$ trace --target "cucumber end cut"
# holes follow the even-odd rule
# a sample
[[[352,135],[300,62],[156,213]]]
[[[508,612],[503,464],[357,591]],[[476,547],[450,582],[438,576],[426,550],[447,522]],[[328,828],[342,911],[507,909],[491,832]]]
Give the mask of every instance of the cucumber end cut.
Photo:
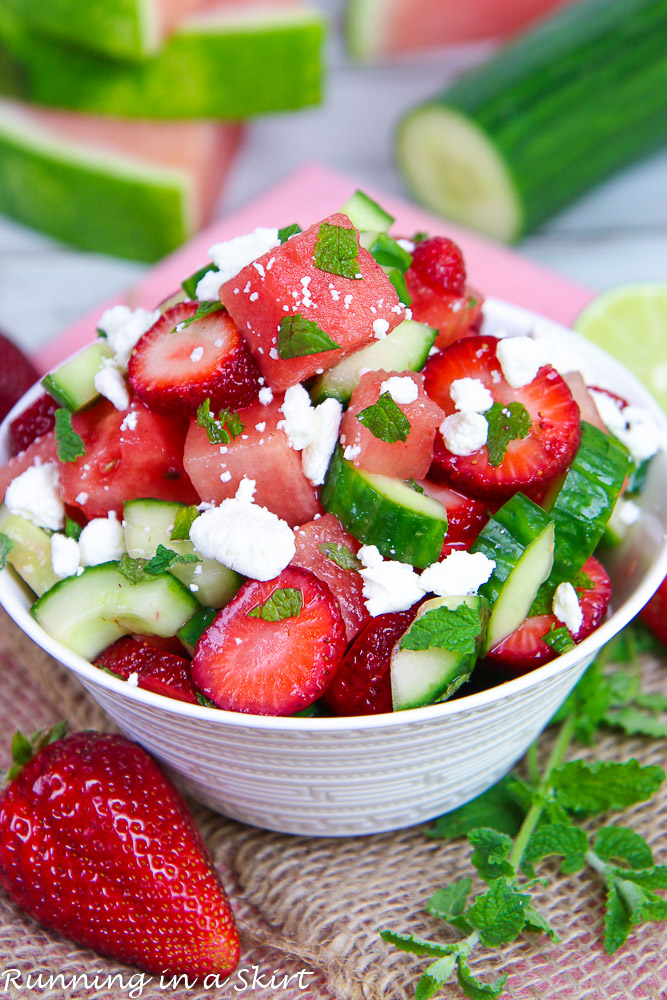
[[[503,159],[487,135],[469,118],[449,107],[434,103],[417,108],[401,120],[396,137],[396,152],[399,169],[416,198],[428,208],[457,222],[505,242],[515,241],[521,234],[523,227],[523,214],[516,188]]]

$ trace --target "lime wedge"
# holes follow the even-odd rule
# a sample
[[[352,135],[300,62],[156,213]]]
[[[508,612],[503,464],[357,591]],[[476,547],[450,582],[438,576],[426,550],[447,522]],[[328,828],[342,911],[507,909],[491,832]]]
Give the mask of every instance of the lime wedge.
[[[660,404],[667,412],[667,283],[647,283],[621,286],[603,293],[582,312],[575,322],[575,330],[601,347],[622,363],[642,381]]]

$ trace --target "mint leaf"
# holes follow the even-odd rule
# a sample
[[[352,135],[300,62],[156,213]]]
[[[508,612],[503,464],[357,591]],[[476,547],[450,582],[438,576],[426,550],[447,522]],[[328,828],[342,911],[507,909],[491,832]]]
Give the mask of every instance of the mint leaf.
[[[550,646],[554,651],[560,655],[575,647],[575,643],[572,638],[568,630],[565,626],[556,627],[555,623],[553,623],[547,633],[541,637],[543,642]]]
[[[0,570],[5,569],[7,557],[9,555],[14,545],[13,541],[4,533],[0,532]]]
[[[631,928],[631,924],[628,913],[623,900],[618,891],[618,884],[613,880],[607,885],[606,901],[604,947],[607,953],[611,954],[619,948],[626,940]]]
[[[667,901],[658,896],[653,892],[623,878],[613,878],[608,882],[607,907],[605,918],[605,949],[611,954],[625,941],[632,926],[648,921],[661,921],[667,919]]]
[[[653,693],[639,694],[635,699],[636,704],[641,707],[656,711],[667,711],[667,695],[655,692]]]
[[[65,528],[64,533],[66,537],[78,540],[82,531],[82,526],[68,516],[66,514],[65,521]]]
[[[210,444],[227,444],[244,430],[244,426],[237,412],[233,413],[227,410],[220,410],[216,418],[211,412],[209,397],[197,408],[196,419],[197,425],[206,430]]]
[[[180,554],[159,544],[155,554],[150,560],[145,563],[144,572],[149,575],[159,575],[169,570],[174,564],[179,563],[185,564],[192,563],[201,562],[201,558],[193,553]]]
[[[472,878],[462,878],[448,886],[438,890],[430,897],[425,909],[431,914],[442,919],[455,926],[467,934],[470,928],[465,919],[464,913],[470,891],[472,887]]]
[[[329,542],[318,545],[318,550],[334,563],[341,569],[358,572],[361,564],[356,555],[347,547],[340,543]]]
[[[358,254],[359,247],[357,231],[353,228],[348,228],[324,222],[319,227],[317,240],[314,251],[314,262],[316,267],[321,270],[335,275],[352,279],[363,279],[359,269]]]
[[[513,777],[509,775],[470,802],[449,813],[437,818],[432,826],[425,828],[426,835],[433,838],[445,838],[454,839],[467,835],[470,831],[480,827],[490,827],[514,837],[519,830],[526,812],[513,793]]]
[[[392,944],[400,950],[406,952],[420,956],[441,957],[452,954],[456,946],[452,944],[442,944],[410,934],[405,934],[385,929],[380,929],[379,933],[382,939],[388,943]]]
[[[275,622],[293,617],[298,617],[302,607],[302,592],[296,588],[277,588],[263,604],[258,605],[248,612],[247,616],[262,619],[269,622]]]
[[[594,583],[591,577],[582,570],[579,570],[572,579],[572,585],[579,590],[589,590],[594,589]]]
[[[215,703],[201,692],[196,690],[196,696],[198,704],[205,707],[215,708],[219,707]]]
[[[357,420],[363,425],[378,439],[388,443],[406,442],[411,428],[410,421],[394,400],[389,392],[381,393],[377,402],[365,408],[357,413]]]
[[[616,874],[620,877],[633,882],[646,888],[659,889],[667,889],[667,866],[653,866],[647,869],[639,870],[616,869]]]
[[[541,826],[532,834],[525,850],[522,861],[522,868],[527,874],[534,876],[534,863],[548,857],[557,856],[563,857],[560,870],[564,874],[569,874],[582,869],[585,864],[585,856],[588,849],[588,838],[582,829],[571,824],[549,823]]]
[[[281,244],[284,244],[291,236],[296,235],[302,232],[301,228],[296,222],[285,227],[279,229],[277,234]]]
[[[653,714],[633,706],[629,706],[616,710],[608,711],[604,720],[608,725],[620,728],[628,735],[643,735],[658,739],[667,738],[667,723],[662,721]]]
[[[429,1000],[439,991],[449,978],[454,969],[457,964],[457,957],[454,955],[449,955],[441,958],[427,967],[417,984],[415,992],[415,1000]]]
[[[665,772],[659,766],[641,766],[635,758],[625,763],[598,761],[590,764],[580,759],[563,765],[552,773],[552,784],[557,800],[567,809],[578,813],[591,814],[604,812],[610,809],[621,809],[650,798],[665,780]]]
[[[488,882],[505,877],[512,878],[514,874],[513,866],[507,861],[512,847],[512,841],[510,837],[498,831],[488,828],[481,828],[471,831],[467,836],[474,849],[470,861],[477,869],[481,878]]]
[[[334,341],[331,337],[314,322],[297,313],[291,316],[284,316],[280,323],[277,345],[277,353],[281,359],[307,356],[340,348],[339,344]]]
[[[594,842],[594,852],[602,859],[608,862],[619,861],[626,862],[631,869],[647,869],[653,867],[653,858],[651,849],[646,840],[631,828],[610,825],[598,830]]]
[[[210,315],[219,311],[223,311],[225,307],[219,300],[207,301],[198,301],[196,311],[192,316],[179,323],[171,332],[184,329],[188,327],[193,323]]]
[[[488,458],[490,466],[497,467],[502,463],[508,445],[511,440],[526,438],[533,424],[525,406],[519,402],[512,402],[506,405],[497,402],[484,414],[489,426],[487,444]]]
[[[460,957],[458,961],[457,972],[458,982],[466,997],[472,1000],[494,1000],[501,995],[508,977],[507,973],[492,983],[486,984],[475,978],[464,959]]]
[[[406,306],[411,306],[412,298],[407,288],[407,284],[404,275],[398,268],[394,268],[389,272],[388,277],[396,292],[401,303]]]
[[[479,931],[481,940],[489,946],[497,946],[515,940],[525,925],[524,907],[530,900],[530,895],[519,893],[504,877],[491,882],[488,892],[477,897],[465,914],[470,925]]]
[[[416,492],[423,495],[425,492],[423,487],[418,484],[413,478],[407,480],[409,486]]]
[[[57,408],[55,412],[55,437],[58,448],[57,452],[59,460],[64,463],[75,461],[85,454],[85,447],[82,438],[73,430],[70,411],[65,408]]]
[[[525,924],[524,930],[534,933],[546,933],[551,940],[555,942],[559,940],[555,931],[548,922],[546,918],[529,902],[524,906]]]
[[[463,603],[454,609],[443,606],[428,611],[415,620],[411,627],[400,640],[400,649],[423,650],[436,647],[467,655],[474,654],[482,627],[479,615],[468,604]]]
[[[212,271],[219,271],[219,269],[214,263],[209,263],[200,268],[200,269],[181,282],[181,286],[189,299],[196,299],[196,289],[201,279],[208,273]]]
[[[139,558],[133,558],[126,554],[123,554],[118,562],[118,570],[129,582],[135,584],[146,579],[145,568],[147,560]]]
[[[402,275],[408,270],[412,263],[412,255],[402,247],[390,236],[384,232],[380,232],[368,250],[377,262],[383,267],[396,268]]]
[[[191,526],[199,515],[199,511],[195,505],[181,507],[176,514],[173,527],[170,534],[170,539],[174,541],[181,540],[188,540]]]

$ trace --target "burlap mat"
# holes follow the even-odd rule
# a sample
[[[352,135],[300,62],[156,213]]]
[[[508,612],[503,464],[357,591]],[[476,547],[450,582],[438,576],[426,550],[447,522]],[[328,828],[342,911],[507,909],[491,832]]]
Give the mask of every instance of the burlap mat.
[[[340,1000],[407,1000],[413,996],[415,984],[427,961],[398,952],[380,940],[376,928],[384,926],[442,939],[447,927],[423,912],[423,905],[436,888],[471,871],[465,844],[429,840],[417,829],[356,839],[308,839],[265,832],[225,819],[191,802],[197,822],[221,872],[241,928],[244,950],[241,967],[249,971],[224,986],[192,990],[174,989],[154,979],[133,994],[151,1000],[155,997],[284,998],[336,997]],[[601,944],[603,907],[600,886],[585,874],[567,878],[555,876],[537,901],[560,935],[560,944],[543,938],[523,939],[474,965],[481,975],[510,971],[506,994],[510,1000],[667,1000],[667,928],[665,924],[642,925],[613,957],[605,954]],[[126,1000],[133,971],[82,950],[24,917],[0,891],[0,996],[21,997],[32,995],[71,1000]],[[30,642],[0,613],[0,677],[2,684],[0,764],[5,765],[9,734],[17,725],[26,731],[67,716],[72,728],[113,728],[73,677]],[[642,763],[666,764],[664,742],[608,736],[592,750],[583,749],[576,754],[606,759],[638,758]],[[651,803],[628,811],[623,818],[651,842],[658,863],[667,863],[667,849],[663,829],[667,814],[666,787]],[[667,692],[666,660],[645,659],[644,688]],[[90,977],[77,988],[49,984],[48,977],[58,973]],[[9,969],[21,970],[19,986],[6,985],[1,973]],[[26,976],[40,972],[47,979],[28,990]],[[458,989],[443,988],[442,998],[460,997]],[[107,975],[122,977],[105,986]]]

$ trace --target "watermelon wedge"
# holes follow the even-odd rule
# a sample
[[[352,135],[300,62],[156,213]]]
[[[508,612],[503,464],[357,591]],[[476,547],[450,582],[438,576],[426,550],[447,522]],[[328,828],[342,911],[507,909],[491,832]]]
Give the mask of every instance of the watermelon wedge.
[[[345,30],[347,47],[351,55],[362,61],[372,62],[406,52],[446,45],[490,39],[505,39],[521,31],[552,10],[574,0],[469,0],[464,4],[451,0],[348,0],[346,12]]]
[[[127,118],[174,119],[212,118],[237,120],[262,113],[295,108],[319,102],[322,70],[321,51],[324,21],[316,12],[298,7],[257,4],[238,6],[218,2],[186,18],[157,54],[141,63],[119,62],[58,41],[31,29],[27,20],[17,16],[0,2],[0,92],[50,106]]]
[[[160,122],[107,119],[36,108],[0,98],[0,212],[24,224],[82,248],[143,261],[154,261],[183,243],[209,219],[239,143],[241,132],[240,125],[219,125],[209,122]]]

